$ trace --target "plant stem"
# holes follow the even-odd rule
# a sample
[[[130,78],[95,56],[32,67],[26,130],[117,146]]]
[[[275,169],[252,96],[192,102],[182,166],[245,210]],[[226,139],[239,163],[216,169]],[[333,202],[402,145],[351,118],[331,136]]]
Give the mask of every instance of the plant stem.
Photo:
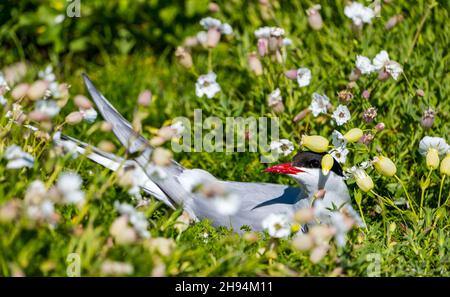
[[[429,186],[425,186],[424,188],[423,186],[421,193],[420,210],[420,215],[422,215],[423,211],[423,207],[424,201],[425,191],[428,187]],[[429,181],[429,179],[431,175],[432,171],[432,169],[431,168],[427,176],[425,183],[426,185]]]
[[[441,180],[440,188],[439,192],[438,201],[438,207],[442,206],[441,205],[441,199],[443,187],[446,175],[444,175]]]
[[[416,210],[415,212],[414,206],[410,197],[406,188],[404,184],[401,180],[397,175],[394,175],[394,176],[401,185],[403,189],[408,201],[410,205],[411,209],[415,215],[417,215]]]
[[[357,203],[361,217],[366,230],[367,232],[368,230],[368,228],[365,220],[364,215],[362,211],[361,204],[359,203]]]
[[[208,72],[211,72],[212,70],[212,49],[210,48],[208,48]]]

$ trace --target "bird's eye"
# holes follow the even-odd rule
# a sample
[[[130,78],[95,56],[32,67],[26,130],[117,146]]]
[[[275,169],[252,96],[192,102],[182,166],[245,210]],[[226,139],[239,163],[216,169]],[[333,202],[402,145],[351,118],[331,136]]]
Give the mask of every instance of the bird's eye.
[[[310,167],[312,168],[316,168],[320,167],[320,162],[317,160],[311,160],[309,163]]]

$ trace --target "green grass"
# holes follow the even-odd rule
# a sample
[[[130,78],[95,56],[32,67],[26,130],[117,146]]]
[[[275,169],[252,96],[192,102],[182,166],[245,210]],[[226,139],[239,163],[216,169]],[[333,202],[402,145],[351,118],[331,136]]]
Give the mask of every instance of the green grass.
[[[414,201],[420,203],[421,183],[428,173],[424,158],[418,152],[419,141],[426,135],[442,137],[449,141],[450,84],[449,63],[450,29],[448,25],[449,7],[444,1],[431,8],[428,1],[396,1],[383,7],[380,18],[375,18],[372,25],[365,25],[359,37],[350,28],[350,20],[343,15],[344,2],[323,3],[321,12],[326,25],[318,32],[309,29],[305,13],[310,3],[274,3],[273,16],[264,22],[256,0],[245,5],[243,14],[238,1],[225,1],[216,17],[232,24],[235,36],[211,51],[212,67],[223,90],[215,99],[196,98],[195,93],[196,74],[208,72],[208,50],[198,49],[192,52],[195,70],[189,71],[177,64],[171,46],[157,52],[145,47],[137,47],[126,55],[102,49],[100,54],[93,56],[68,53],[54,55],[50,48],[48,56],[59,62],[56,72],[59,79],[71,83],[70,95],[87,94],[82,84],[81,73],[86,72],[101,91],[127,119],[131,120],[138,94],[145,88],[152,90],[154,99],[143,122],[143,135],[151,138],[150,128],[159,128],[168,120],[181,115],[193,119],[193,109],[202,108],[204,118],[213,115],[223,119],[230,116],[275,116],[267,106],[267,95],[277,87],[281,89],[286,109],[280,116],[280,137],[290,139],[298,149],[301,135],[307,133],[330,137],[334,128],[329,122],[310,116],[297,123],[291,122],[294,116],[309,105],[312,92],[326,93],[334,106],[338,103],[337,92],[345,88],[357,54],[372,57],[383,49],[404,66],[404,75],[398,80],[378,81],[375,76],[363,76],[352,91],[355,96],[349,107],[353,118],[340,131],[356,127],[368,130],[374,125],[362,123],[361,114],[369,105],[378,108],[377,122],[384,122],[386,127],[369,146],[357,145],[352,147],[346,166],[351,166],[378,154],[377,149],[396,163],[399,176]],[[379,202],[374,195],[360,192],[355,183],[348,183],[352,197],[362,194],[362,209],[368,226],[368,230],[356,229],[350,231],[346,248],[332,247],[327,256],[318,264],[311,263],[308,253],[295,250],[288,240],[275,240],[261,233],[256,242],[247,241],[225,228],[214,229],[206,220],[192,225],[180,235],[173,226],[181,210],[174,211],[154,200],[143,211],[148,219],[152,238],[163,237],[173,239],[175,246],[168,256],[152,250],[145,241],[124,245],[112,244],[109,228],[118,215],[113,205],[116,200],[132,203],[131,196],[117,184],[116,175],[81,156],[74,160],[51,157],[52,141],[41,141],[32,134],[25,138],[27,128],[9,124],[3,109],[0,121],[0,158],[8,145],[17,144],[36,157],[34,168],[7,171],[5,158],[0,160],[0,206],[14,198],[23,199],[27,187],[35,178],[48,182],[56,170],[74,170],[82,176],[86,200],[85,208],[81,211],[72,206],[57,206],[57,212],[62,216],[57,227],[31,223],[23,214],[13,222],[0,222],[0,275],[9,276],[21,271],[26,275],[65,276],[68,264],[65,258],[72,253],[79,253],[81,260],[81,276],[101,275],[101,266],[107,259],[133,264],[135,275],[146,276],[165,265],[164,274],[171,276],[285,276],[329,275],[365,276],[373,263],[368,259],[372,253],[381,255],[381,276],[449,276],[450,230],[449,205],[438,208],[437,203],[441,178],[437,170],[432,173],[426,194],[422,217],[415,217],[410,210],[399,211],[386,204],[385,225],[379,211]],[[259,153],[203,153],[177,153],[174,158],[187,167],[206,169],[219,178],[228,180],[273,182],[295,185],[289,178],[260,173],[265,166],[259,162]],[[264,24],[282,26],[293,41],[285,66],[264,60],[265,74],[258,78],[247,69],[247,53],[256,50],[253,31]],[[95,145],[105,138],[120,146],[112,134],[91,130],[92,124],[83,123],[75,126],[63,126],[63,133]],[[394,201],[405,199],[403,189],[395,179],[383,177],[370,170],[377,193]],[[307,66],[314,75],[310,85],[303,89],[282,75],[284,70]],[[25,81],[32,82],[37,71],[51,61],[27,55],[26,39],[19,36],[27,60],[34,61]],[[420,124],[421,113],[429,106],[438,112],[433,127],[426,131]],[[393,15],[400,12],[406,19],[388,32],[384,28],[385,22]],[[0,66],[16,59],[13,49],[0,49]],[[75,107],[70,100],[53,122],[57,127]],[[186,36],[200,30],[201,26],[190,23],[178,36]],[[450,186],[448,177],[443,185],[443,201],[449,197]],[[366,89],[371,91],[370,100],[362,99],[361,92]],[[416,96],[416,89],[424,89],[425,97]]]

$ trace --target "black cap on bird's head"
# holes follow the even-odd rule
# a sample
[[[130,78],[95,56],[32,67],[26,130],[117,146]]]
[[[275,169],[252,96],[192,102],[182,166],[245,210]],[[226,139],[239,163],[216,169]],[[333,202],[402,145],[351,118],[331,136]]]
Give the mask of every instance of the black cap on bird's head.
[[[296,153],[293,159],[293,162],[276,165],[265,169],[264,171],[267,172],[283,174],[291,174],[295,175],[305,171],[304,169],[322,169],[322,157],[327,153],[318,153],[307,151]],[[340,176],[343,176],[343,172],[341,167],[338,162],[334,160],[332,168],[329,170]]]

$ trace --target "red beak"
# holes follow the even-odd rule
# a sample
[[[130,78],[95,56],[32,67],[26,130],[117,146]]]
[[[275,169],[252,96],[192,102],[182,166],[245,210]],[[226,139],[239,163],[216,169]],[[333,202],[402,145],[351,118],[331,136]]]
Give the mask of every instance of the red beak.
[[[304,172],[304,171],[293,166],[292,167],[292,163],[283,163],[285,164],[281,164],[270,167],[265,169],[264,172],[267,172],[281,174],[296,174],[300,172]]]

